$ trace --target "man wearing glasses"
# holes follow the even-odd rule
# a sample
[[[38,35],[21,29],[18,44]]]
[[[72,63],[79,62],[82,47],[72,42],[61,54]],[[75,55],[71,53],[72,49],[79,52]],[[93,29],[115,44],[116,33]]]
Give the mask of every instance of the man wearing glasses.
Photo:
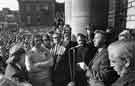
[[[26,56],[26,60],[25,61],[26,67],[29,72],[29,77],[32,84],[32,86],[52,86],[52,84],[50,78],[50,68],[52,67],[53,63],[53,59],[48,49],[42,46],[42,37],[40,35],[36,35],[34,39],[35,43],[34,43],[35,45],[28,53]]]
[[[44,47],[50,50],[52,46],[52,43],[50,38],[48,34],[44,34],[46,35],[43,35],[43,47]]]

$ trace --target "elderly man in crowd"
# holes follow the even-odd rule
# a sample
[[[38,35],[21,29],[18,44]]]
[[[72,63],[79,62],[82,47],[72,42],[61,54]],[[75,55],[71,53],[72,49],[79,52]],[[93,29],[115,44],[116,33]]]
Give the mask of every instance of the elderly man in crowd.
[[[117,41],[113,43],[111,45],[110,44],[108,48],[110,63],[111,61],[111,65],[120,77],[112,86],[135,86],[135,41],[127,40],[120,40],[122,41]]]

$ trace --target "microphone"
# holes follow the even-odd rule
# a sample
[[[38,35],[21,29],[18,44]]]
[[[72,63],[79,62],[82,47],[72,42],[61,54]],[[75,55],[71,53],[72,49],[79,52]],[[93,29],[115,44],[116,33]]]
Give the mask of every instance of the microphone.
[[[80,45],[76,45],[78,46],[72,47],[69,49],[72,50],[76,48],[80,47]]]

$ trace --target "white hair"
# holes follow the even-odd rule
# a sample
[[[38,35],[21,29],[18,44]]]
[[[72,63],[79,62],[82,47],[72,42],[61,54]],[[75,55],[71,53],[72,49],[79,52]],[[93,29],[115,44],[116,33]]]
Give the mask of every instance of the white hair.
[[[116,50],[121,52],[122,54],[122,56],[120,57],[116,57],[122,60],[125,59],[129,59],[130,61],[130,66],[135,67],[135,41],[131,40],[120,40],[118,41],[117,41],[109,45],[108,50],[110,53],[112,50]]]

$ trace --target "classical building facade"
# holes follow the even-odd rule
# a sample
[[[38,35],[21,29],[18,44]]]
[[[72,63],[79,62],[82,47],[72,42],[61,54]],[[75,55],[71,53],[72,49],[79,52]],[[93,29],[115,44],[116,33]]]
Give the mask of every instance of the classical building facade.
[[[8,8],[3,8],[0,12],[0,29],[3,31],[16,32],[18,30],[18,26],[20,22],[20,16],[18,11],[14,11]]]
[[[127,10],[127,4],[128,0],[109,0],[109,4],[108,19],[108,26],[113,28],[116,33],[116,35],[122,30],[126,28],[126,24]]]
[[[71,25],[73,29],[73,33],[77,34],[78,33],[85,33],[84,26],[88,24],[104,25],[110,27],[112,27],[116,33],[117,34],[122,30],[126,28],[135,28],[135,0],[101,0],[103,1],[97,0],[66,0],[65,3],[65,23]]]
[[[129,28],[135,29],[135,0],[128,0],[127,14],[127,18],[126,27]]]
[[[74,34],[80,33],[80,32],[85,34],[86,32],[84,29],[84,28],[87,24],[91,24],[102,25],[111,27],[115,30],[116,34],[118,33],[125,28],[135,28],[135,0],[101,0],[103,1],[97,0],[65,0],[65,13],[64,11],[65,17],[65,22],[66,24],[70,24],[73,29],[72,28]],[[21,18],[21,24],[24,26],[33,26],[48,25],[52,24],[54,20],[55,14],[55,0],[18,0],[19,2]]]
[[[54,12],[55,8],[55,0],[18,0],[20,9],[21,21],[22,26],[47,26],[53,24],[54,20],[54,16],[55,16],[54,14],[55,10]]]

